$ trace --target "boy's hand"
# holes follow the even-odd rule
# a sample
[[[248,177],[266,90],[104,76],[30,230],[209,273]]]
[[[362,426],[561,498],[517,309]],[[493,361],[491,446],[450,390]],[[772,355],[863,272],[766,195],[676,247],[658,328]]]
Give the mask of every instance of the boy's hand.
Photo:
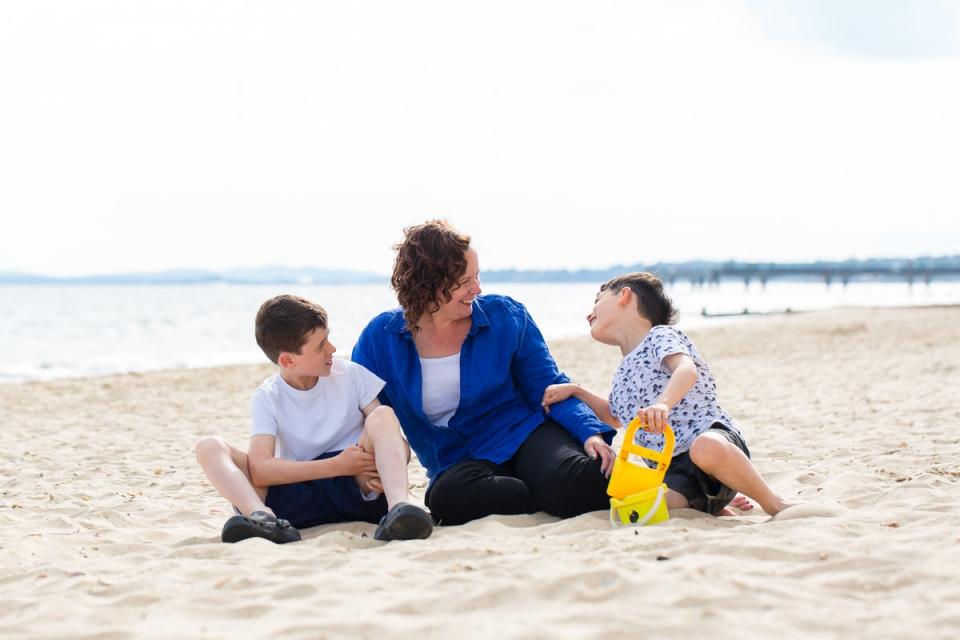
[[[360,488],[362,493],[367,496],[372,490],[383,494],[383,486],[379,476],[376,472],[371,473],[367,472],[357,474],[356,479]]]
[[[577,391],[578,385],[571,383],[551,384],[545,389],[542,401],[542,405],[546,414],[550,411],[549,406],[567,399],[572,396]]]
[[[584,444],[584,450],[591,459],[595,459],[599,456],[601,460],[601,470],[605,477],[609,478],[612,470],[615,458],[616,457],[612,447],[605,442],[602,437],[598,435],[594,435],[587,439]]]
[[[646,423],[644,429],[654,434],[658,435],[664,433],[664,427],[668,424],[669,407],[666,403],[658,402],[638,410],[638,416],[642,418]]]
[[[339,475],[348,476],[357,476],[364,473],[377,473],[374,454],[364,451],[364,449],[356,445],[353,445],[346,448],[339,454],[335,458],[341,466],[342,473]]]

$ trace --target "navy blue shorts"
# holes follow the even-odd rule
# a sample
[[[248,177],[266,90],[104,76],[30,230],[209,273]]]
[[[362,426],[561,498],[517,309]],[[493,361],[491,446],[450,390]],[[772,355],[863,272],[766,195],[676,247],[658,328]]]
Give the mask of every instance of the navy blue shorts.
[[[269,487],[265,503],[278,517],[286,519],[296,528],[305,528],[325,524],[355,521],[363,521],[376,524],[387,512],[387,504],[384,494],[379,495],[375,500],[365,500],[354,477],[350,476],[340,476]],[[341,452],[336,451],[322,454],[315,459],[319,460],[334,457]]]
[[[716,515],[736,496],[737,492],[702,470],[693,463],[687,451],[674,456],[666,473],[665,480],[668,487],[686,497],[691,508],[711,514]],[[745,442],[739,435],[720,423],[714,423],[706,432],[717,433],[736,446],[749,458],[750,453]]]

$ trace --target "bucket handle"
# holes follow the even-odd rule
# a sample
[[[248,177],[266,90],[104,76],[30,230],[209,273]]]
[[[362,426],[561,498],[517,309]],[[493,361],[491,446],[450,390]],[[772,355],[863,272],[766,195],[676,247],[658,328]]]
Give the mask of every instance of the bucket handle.
[[[637,415],[628,425],[619,456],[626,462],[630,453],[659,463],[656,470],[665,472],[672,458],[675,442],[675,437],[673,431],[669,425],[664,426],[664,445],[662,451],[657,451],[635,444],[636,432],[642,427],[646,425],[645,420]]]

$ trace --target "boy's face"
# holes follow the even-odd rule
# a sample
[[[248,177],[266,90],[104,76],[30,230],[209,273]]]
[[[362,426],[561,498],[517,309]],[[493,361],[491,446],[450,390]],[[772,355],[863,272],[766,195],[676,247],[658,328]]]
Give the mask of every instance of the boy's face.
[[[307,334],[307,338],[301,349],[299,354],[282,353],[281,358],[288,356],[281,364],[293,375],[309,377],[326,377],[330,374],[333,363],[333,355],[336,351],[336,347],[329,341],[329,329],[319,327]]]
[[[623,311],[623,305],[617,303],[622,296],[610,290],[603,290],[597,294],[592,312],[586,318],[590,326],[591,337],[604,344],[616,344],[613,339],[613,331],[618,317]]]

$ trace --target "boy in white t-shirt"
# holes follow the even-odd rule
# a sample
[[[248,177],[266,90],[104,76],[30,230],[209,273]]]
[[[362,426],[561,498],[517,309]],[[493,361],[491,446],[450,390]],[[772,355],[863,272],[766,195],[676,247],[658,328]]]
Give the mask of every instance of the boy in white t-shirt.
[[[601,286],[592,312],[587,317],[593,338],[602,343],[619,346],[624,357],[615,375],[609,398],[603,398],[573,383],[551,385],[544,391],[543,406],[548,410],[550,405],[574,396],[588,404],[601,420],[617,428],[627,425],[638,414],[646,421],[645,431],[637,431],[638,445],[657,450],[662,448],[664,425],[669,422],[676,436],[674,455],[666,475],[668,508],[689,507],[715,515],[727,515],[726,506],[732,501],[741,508],[751,508],[749,502],[736,495],[738,491],[757,501],[766,513],[773,515],[792,505],[772,491],[751,462],[749,450],[735,422],[719,405],[713,374],[691,340],[673,325],[677,314],[659,279],[648,273],[634,273],[614,278]]]
[[[195,446],[199,463],[218,492],[233,504],[239,514],[227,520],[221,535],[223,542],[235,542],[254,536],[280,543],[301,540],[298,529],[321,524],[359,520],[379,524],[374,535],[377,540],[423,539],[430,535],[434,524],[429,513],[407,502],[410,451],[393,411],[376,400],[385,383],[359,364],[333,357],[336,349],[329,340],[327,313],[318,305],[298,296],[282,295],[265,301],[257,313],[255,329],[257,344],[280,369],[254,392],[251,403],[251,435],[248,453],[228,445],[221,437],[205,437]]]

